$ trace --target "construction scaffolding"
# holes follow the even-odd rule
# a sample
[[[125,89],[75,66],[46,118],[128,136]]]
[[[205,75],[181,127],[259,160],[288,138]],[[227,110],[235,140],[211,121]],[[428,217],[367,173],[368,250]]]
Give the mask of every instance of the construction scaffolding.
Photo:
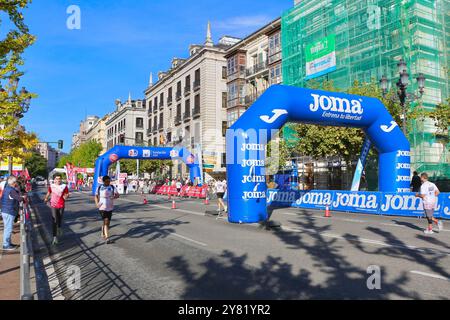
[[[288,85],[305,87],[309,80],[305,80],[311,67],[305,50],[322,39],[333,37],[336,64],[332,71],[317,75],[314,79],[318,81],[331,80],[337,88],[344,90],[352,86],[354,81],[365,82],[378,81],[382,76],[386,76],[391,87],[395,88],[395,84],[399,78],[397,64],[401,57],[407,63],[410,79],[408,89],[410,103],[407,104],[411,110],[418,107],[430,110],[449,96],[450,88],[449,76],[450,64],[450,0],[374,0],[360,1],[338,0],[302,0],[293,8],[282,15],[282,36],[283,82]],[[428,172],[432,175],[450,177],[450,157],[449,146],[442,143],[431,120],[427,119],[410,125],[409,139],[412,147],[412,165],[415,170]],[[425,77],[425,91],[420,100],[413,97],[418,94],[418,85],[416,79],[421,72]]]

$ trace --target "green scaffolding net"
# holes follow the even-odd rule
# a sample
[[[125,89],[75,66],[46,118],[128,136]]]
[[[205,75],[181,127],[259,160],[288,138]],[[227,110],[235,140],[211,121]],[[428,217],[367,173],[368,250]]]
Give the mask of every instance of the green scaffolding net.
[[[367,82],[386,76],[392,89],[398,79],[398,61],[402,58],[406,62],[410,79],[408,90],[410,101],[419,93],[416,79],[421,72],[425,77],[425,91],[421,99],[421,105],[427,109],[431,109],[449,96],[450,88],[448,73],[450,69],[450,0],[375,0],[359,1],[337,0],[302,0],[293,8],[282,15],[283,84],[305,87],[309,79],[322,80],[331,80],[337,88],[344,90],[352,86],[354,81]],[[450,177],[450,160],[449,145],[441,142],[432,123],[425,121],[424,125],[418,126],[414,125],[409,133],[412,149],[412,167],[419,171],[429,171],[432,175]],[[330,56],[330,48],[335,51]],[[320,58],[321,49],[324,53]]]

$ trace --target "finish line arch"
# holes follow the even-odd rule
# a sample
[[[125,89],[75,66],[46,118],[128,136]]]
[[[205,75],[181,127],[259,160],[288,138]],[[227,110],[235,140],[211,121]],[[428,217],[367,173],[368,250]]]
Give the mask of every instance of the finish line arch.
[[[265,161],[266,145],[271,139],[286,122],[299,122],[312,124],[361,128],[369,138],[379,154],[379,191],[386,192],[409,192],[410,178],[410,146],[409,142],[397,124],[381,102],[375,98],[332,92],[279,85],[274,85],[267,89],[264,93],[227,131],[226,141],[227,147],[228,204],[229,222],[238,223],[253,223],[267,220],[266,193],[267,187],[265,179]]]
[[[125,146],[115,146],[97,159],[95,165],[94,181],[93,185],[92,194],[94,195],[99,183],[99,178],[108,174],[108,170],[110,165],[122,159],[151,160],[182,160],[189,168],[191,181],[195,181],[195,178],[201,178],[201,172],[198,161],[194,155],[185,148],[175,147],[172,148],[168,147],[147,147]]]

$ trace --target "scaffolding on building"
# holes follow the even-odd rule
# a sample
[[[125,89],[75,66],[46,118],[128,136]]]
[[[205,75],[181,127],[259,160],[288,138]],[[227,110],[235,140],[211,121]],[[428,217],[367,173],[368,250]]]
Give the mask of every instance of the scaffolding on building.
[[[407,64],[410,79],[415,79],[421,72],[426,78],[425,91],[419,102],[413,100],[408,105],[411,110],[417,106],[430,110],[449,96],[450,84],[448,73],[450,69],[450,0],[374,0],[360,1],[338,0],[304,0],[282,15],[282,36],[283,80],[285,84],[303,87],[307,86],[306,73],[306,47],[330,35],[335,35],[336,70],[316,78],[317,81],[330,80],[337,88],[344,90],[352,86],[353,82],[357,80],[362,83],[380,80],[383,75],[387,77],[391,87],[395,87],[398,78],[397,63],[402,57]],[[450,158],[449,145],[442,144],[431,119],[427,119],[418,123],[410,124],[409,138],[412,149],[412,168],[421,172],[428,171],[431,175],[450,177]],[[411,98],[418,92],[417,81],[411,80],[407,90]]]

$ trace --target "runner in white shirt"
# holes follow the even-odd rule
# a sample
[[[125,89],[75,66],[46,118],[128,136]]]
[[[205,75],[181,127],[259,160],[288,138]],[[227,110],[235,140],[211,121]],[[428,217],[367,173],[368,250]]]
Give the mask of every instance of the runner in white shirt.
[[[226,180],[220,181],[219,179],[215,184],[215,191],[217,195],[218,205],[218,211],[220,216],[221,208],[223,208],[225,212],[227,209],[223,201],[224,196],[226,192],[227,188]]]
[[[111,243],[109,239],[109,229],[113,211],[114,207],[114,199],[119,198],[119,194],[116,188],[111,184],[111,180],[109,176],[103,176],[103,185],[99,186],[96,192],[95,201],[96,205],[99,209],[99,211],[103,221],[102,230],[102,236],[107,244]]]
[[[176,185],[175,183],[178,195],[179,198],[181,196],[181,192],[182,184],[180,180],[177,180]]]
[[[423,202],[424,211],[428,222],[428,228],[423,232],[426,234],[433,234],[433,222],[437,224],[439,232],[443,229],[442,221],[438,221],[437,219],[433,217],[434,213],[437,203],[440,192],[436,185],[428,181],[428,175],[422,172],[421,177],[422,184],[420,188],[420,193],[417,193],[416,196],[422,198]]]

